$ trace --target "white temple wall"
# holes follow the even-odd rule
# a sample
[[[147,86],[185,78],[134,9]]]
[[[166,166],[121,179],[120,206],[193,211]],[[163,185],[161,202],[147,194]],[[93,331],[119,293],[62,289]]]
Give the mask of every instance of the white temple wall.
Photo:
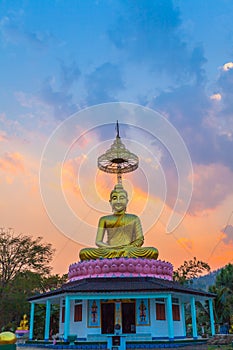
[[[163,321],[159,320],[155,320],[153,331],[152,337],[168,337],[168,325],[167,320]]]
[[[83,320],[74,322],[74,320],[75,300],[71,300],[70,303],[70,328],[69,333],[72,334],[77,334],[78,338],[86,338],[87,332],[87,302],[88,301],[84,300],[78,304],[81,304],[82,306],[82,319]]]
[[[151,299],[150,302],[150,315],[151,331],[152,337],[160,338],[161,337],[168,337],[168,324],[167,317],[166,315],[166,320],[157,320],[156,317],[156,299]],[[185,335],[185,331],[183,325],[182,314],[181,310],[181,306],[179,303],[179,308],[180,320],[178,321],[173,320],[174,336],[175,337],[182,337]],[[166,309],[167,307],[165,302],[165,304],[165,314],[167,315]]]
[[[150,299],[150,313],[151,329],[151,333],[152,337],[167,337],[168,335],[168,325],[167,320],[156,320],[156,304],[155,299]]]
[[[74,316],[75,300],[70,300],[70,309],[69,330],[69,334],[72,335],[77,335],[79,338],[82,337],[86,338],[87,332],[87,310],[86,312],[87,306],[87,300],[81,301],[80,300],[80,304],[82,304],[82,319],[83,320],[74,322]],[[59,329],[59,333],[60,335],[64,334],[64,324],[65,324],[62,320],[64,312],[62,312],[62,310],[65,304],[65,299],[61,297],[60,302],[60,308]]]
[[[183,322],[182,317],[183,317],[181,307],[181,303],[180,305],[181,301],[180,298],[177,298],[179,303],[178,306],[179,306],[179,310],[180,320],[173,320],[174,334],[175,337],[183,337],[185,334],[185,330],[183,326]]]
[[[184,332],[183,328],[182,321],[175,321],[173,322],[174,328],[174,336],[177,337],[182,337],[184,336]]]
[[[142,334],[146,334],[151,333],[151,328],[150,324],[149,326],[138,326],[137,324],[136,328],[136,332],[138,335],[138,333]]]

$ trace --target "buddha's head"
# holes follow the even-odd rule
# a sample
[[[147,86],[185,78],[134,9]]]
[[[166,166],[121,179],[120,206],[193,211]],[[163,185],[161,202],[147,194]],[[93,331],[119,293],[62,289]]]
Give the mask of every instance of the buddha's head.
[[[110,199],[109,201],[112,207],[113,212],[119,214],[125,212],[127,207],[128,201],[128,196],[127,191],[123,188],[122,184],[116,184],[110,194]]]

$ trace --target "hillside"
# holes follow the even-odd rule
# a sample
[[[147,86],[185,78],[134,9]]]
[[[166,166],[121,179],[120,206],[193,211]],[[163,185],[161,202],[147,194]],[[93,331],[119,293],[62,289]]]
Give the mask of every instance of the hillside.
[[[200,289],[203,290],[208,291],[209,287],[215,284],[216,277],[221,270],[222,269],[218,269],[218,270],[212,272],[204,276],[201,276],[198,278],[193,279],[189,286],[191,286],[196,289]]]

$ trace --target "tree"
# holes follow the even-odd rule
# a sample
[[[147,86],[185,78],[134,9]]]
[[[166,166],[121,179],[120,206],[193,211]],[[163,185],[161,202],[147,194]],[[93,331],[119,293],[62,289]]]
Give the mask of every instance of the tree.
[[[225,267],[221,269],[220,273],[217,275],[216,280],[216,287],[218,288],[225,287],[232,291],[233,291],[233,264],[230,264],[229,262],[229,264],[225,266]]]
[[[173,279],[183,284],[189,283],[191,280],[198,277],[204,273],[210,271],[210,266],[205,262],[198,260],[194,256],[193,260],[186,261],[185,260],[183,265],[181,265],[178,269],[173,272]]]
[[[39,292],[44,290],[45,283],[51,270],[49,264],[52,259],[54,250],[51,245],[52,244],[43,243],[41,237],[34,238],[28,235],[15,234],[13,230],[1,228],[0,231],[0,316],[0,328],[11,322],[14,326],[19,324],[20,319],[24,313],[29,313],[29,304],[26,299],[34,292]]]
[[[57,273],[56,275],[49,275],[48,277],[44,277],[42,280],[41,288],[40,292],[47,292],[51,290],[53,290],[59,288],[65,283],[66,283],[68,278],[68,274],[64,274],[61,276],[60,277]]]
[[[8,330],[10,327],[14,331],[18,325],[24,314],[29,314],[30,310],[30,305],[26,299],[34,292],[39,292],[41,284],[42,278],[40,274],[27,271],[18,273],[13,280],[12,280],[4,287],[1,300],[0,301],[0,313],[1,311],[0,325]]]
[[[233,264],[229,264],[222,268],[217,276],[215,284],[209,288],[209,291],[215,293],[216,297],[214,301],[214,309],[216,322],[220,324],[226,323],[230,324],[232,322],[231,318],[233,314]]]
[[[18,273],[14,279],[10,282],[4,290],[3,297],[0,302],[1,311],[0,324],[5,327],[6,330],[15,330],[23,316],[25,314],[29,315],[30,311],[30,305],[27,299],[34,294],[46,292],[58,288],[67,281],[67,275],[60,276],[58,275],[50,275],[46,277],[36,272],[27,271]],[[36,305],[35,312],[35,317],[37,328],[34,335],[39,338],[43,338],[45,321],[45,305]],[[59,317],[59,307],[56,305],[51,305],[51,322],[54,330],[58,329]]]
[[[1,228],[0,231],[0,290],[6,286],[9,282],[15,278],[18,273],[30,270],[30,271],[39,273],[48,274],[51,270],[49,264],[52,259],[54,251],[52,248],[51,244],[41,243],[42,238],[38,237],[35,239],[30,236],[20,234],[16,235],[12,229]]]

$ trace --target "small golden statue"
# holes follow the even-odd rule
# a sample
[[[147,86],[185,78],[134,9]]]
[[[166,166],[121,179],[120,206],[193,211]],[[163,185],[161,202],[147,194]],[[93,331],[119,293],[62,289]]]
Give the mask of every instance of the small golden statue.
[[[118,182],[115,186],[110,195],[110,203],[112,208],[113,214],[104,216],[100,218],[96,238],[96,244],[98,248],[85,248],[80,251],[79,256],[81,261],[88,260],[93,260],[103,258],[136,257],[151,259],[157,259],[158,255],[158,250],[153,247],[142,247],[144,240],[141,224],[139,217],[133,214],[126,213],[126,211],[128,200],[128,195],[122,185],[121,173],[130,172],[137,169],[138,165],[138,157],[127,150],[120,140],[118,121],[117,123],[117,137],[110,149],[103,155],[98,158],[98,166],[100,170],[110,173],[116,173]],[[105,234],[107,234],[107,238],[104,242]]]
[[[28,330],[29,328],[28,324],[27,315],[25,314],[24,313],[23,318],[20,322],[20,326],[16,328],[18,329],[16,330]]]

